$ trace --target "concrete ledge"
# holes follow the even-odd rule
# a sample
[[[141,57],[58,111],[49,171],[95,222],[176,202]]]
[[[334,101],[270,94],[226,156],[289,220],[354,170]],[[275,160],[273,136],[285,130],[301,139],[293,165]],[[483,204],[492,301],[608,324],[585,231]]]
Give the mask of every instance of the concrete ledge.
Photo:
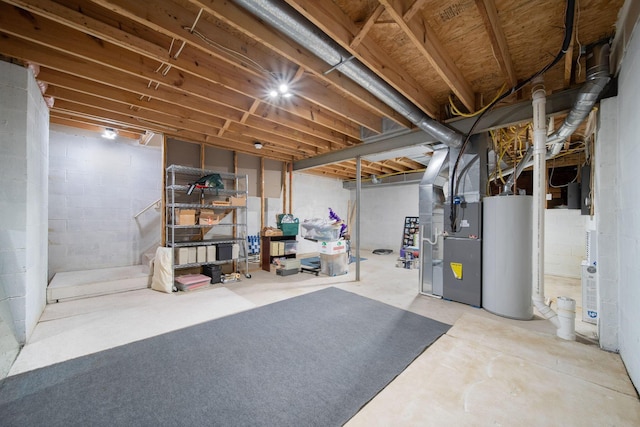
[[[149,280],[149,273],[144,271],[144,266],[140,265],[132,266],[56,273],[47,288],[47,303],[53,303],[65,300],[77,299],[147,288]]]

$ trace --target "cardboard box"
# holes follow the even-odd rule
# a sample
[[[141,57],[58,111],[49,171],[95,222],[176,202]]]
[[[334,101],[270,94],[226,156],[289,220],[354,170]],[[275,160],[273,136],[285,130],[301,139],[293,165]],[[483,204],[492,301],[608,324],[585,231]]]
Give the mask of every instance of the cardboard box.
[[[197,251],[196,247],[189,247],[188,250],[188,264],[196,263],[197,261]]]
[[[189,263],[188,258],[188,248],[177,248],[176,251],[176,257],[177,263],[178,265],[183,264],[187,264]]]
[[[281,254],[280,251],[279,242],[271,242],[270,251],[270,256],[275,256],[284,255],[284,250]]]
[[[207,262],[207,253],[206,251],[207,247],[205,246],[198,246],[197,249],[197,261],[198,263],[202,263]]]
[[[239,257],[239,255],[240,245],[236,243],[232,245],[232,259],[238,259]]]
[[[273,227],[264,227],[262,231],[262,236],[282,236],[283,234],[282,230],[278,229],[274,229]]]
[[[238,196],[240,197],[231,196],[229,199],[231,206],[246,206],[247,200],[246,201],[246,196]]]
[[[211,245],[206,247],[207,257],[207,262],[212,262],[216,261],[216,247],[215,245]]]
[[[178,212],[177,225],[196,225],[196,210],[192,209],[179,209]]]
[[[212,210],[207,210],[203,209],[200,213],[199,218],[199,224],[202,225],[216,225],[220,222],[221,218],[221,216],[214,211]]]
[[[346,242],[343,240],[338,240],[336,241],[323,241],[319,242],[319,252],[322,254],[335,254],[346,253]]]

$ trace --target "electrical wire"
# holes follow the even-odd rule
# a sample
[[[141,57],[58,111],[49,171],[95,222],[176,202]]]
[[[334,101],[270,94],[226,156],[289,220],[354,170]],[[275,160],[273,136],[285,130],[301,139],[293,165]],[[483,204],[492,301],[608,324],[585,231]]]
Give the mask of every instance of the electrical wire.
[[[183,29],[188,30],[201,39],[207,44],[220,50],[236,58],[246,62],[259,72],[267,74],[275,78],[277,77],[275,73],[267,69],[260,64],[256,61],[251,58],[232,49],[226,47],[209,38],[205,35],[198,31],[189,27],[183,27]]]
[[[497,93],[494,99],[488,104],[484,107],[477,111],[472,113],[463,113],[456,107],[451,94],[448,96],[450,106],[452,111],[455,115],[469,118],[469,117],[473,117],[484,112],[494,100],[498,98],[503,92],[506,89],[507,85],[505,82]]]
[[[553,176],[553,175],[555,168],[555,159],[554,157],[553,162],[548,180],[548,183],[550,187],[555,188],[561,188],[568,187],[568,186],[576,181],[578,177],[580,172],[580,168],[576,167],[576,174],[575,176],[569,183],[561,185],[554,185],[551,183]]]
[[[505,98],[519,91],[537,77],[543,74],[560,61],[567,51],[570,44],[573,31],[575,8],[575,0],[567,0],[567,4],[565,14],[565,32],[563,42],[561,47],[555,58],[544,67],[519,84],[506,91],[487,106],[482,113],[478,115],[467,135],[460,149],[452,170],[450,188],[450,201],[451,205],[450,214],[450,227],[452,232],[456,232],[456,223],[457,209],[453,202],[454,195],[457,191],[459,180],[456,183],[456,174],[460,161],[474,131],[483,116],[495,106],[499,102]]]

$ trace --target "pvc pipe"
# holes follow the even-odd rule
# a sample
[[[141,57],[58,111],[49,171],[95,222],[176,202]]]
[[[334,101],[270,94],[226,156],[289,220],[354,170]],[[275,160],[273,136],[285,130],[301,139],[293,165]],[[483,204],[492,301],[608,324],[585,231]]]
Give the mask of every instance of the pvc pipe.
[[[561,296],[557,298],[558,310],[557,316],[559,323],[557,332],[557,336],[566,340],[576,340],[575,327],[575,317],[576,301],[570,298]]]
[[[532,261],[532,273],[533,299],[544,302],[544,220],[546,201],[546,164],[545,160],[546,150],[546,122],[545,118],[546,96],[543,78],[540,76],[533,80],[532,96],[533,116],[533,161],[534,165],[533,174],[533,218]]]
[[[533,130],[533,206],[532,273],[532,298],[534,306],[543,317],[552,322],[557,329],[557,336],[567,340],[575,340],[575,301],[566,297],[558,297],[559,314],[558,314],[545,304],[544,279],[544,224],[546,201],[546,151],[547,133],[545,116],[546,98],[544,83],[542,77],[538,77],[532,82]]]

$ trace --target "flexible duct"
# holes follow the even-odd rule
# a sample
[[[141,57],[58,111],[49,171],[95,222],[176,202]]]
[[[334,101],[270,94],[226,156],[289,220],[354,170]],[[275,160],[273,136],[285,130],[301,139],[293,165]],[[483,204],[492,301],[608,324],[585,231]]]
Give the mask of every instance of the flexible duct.
[[[330,70],[337,69],[418,127],[449,147],[458,148],[462,145],[465,137],[461,134],[428,116],[396,90],[370,70],[358,60],[352,57],[350,53],[332,40],[290,6],[279,1],[273,0],[235,0],[235,3],[241,6],[290,38],[294,40],[330,65]]]
[[[548,137],[547,144],[553,144],[550,154],[554,156],[558,154],[562,148],[564,141],[575,132],[578,127],[588,115],[597,101],[601,92],[610,80],[609,61],[609,43],[594,46],[587,55],[587,70],[586,81],[579,93],[575,102],[574,106],[567,116],[564,122],[558,130]]]
[[[516,180],[520,175],[525,168],[525,167],[530,161],[533,155],[533,146],[530,146],[525,153],[522,159],[515,168],[514,172],[511,175],[506,182],[503,187],[503,192],[502,194],[506,195],[513,194],[511,190]]]
[[[560,152],[566,139],[572,135],[592,110],[602,92],[611,79],[609,64],[609,53],[610,47],[608,43],[588,47],[586,82],[581,88],[572,107],[565,120],[558,130],[547,137],[547,145],[552,147],[547,152],[546,159],[550,160]],[[502,176],[511,175],[508,186],[504,186],[505,191],[510,190],[513,183],[522,171],[533,164],[528,158],[524,159],[514,168],[502,172]]]

